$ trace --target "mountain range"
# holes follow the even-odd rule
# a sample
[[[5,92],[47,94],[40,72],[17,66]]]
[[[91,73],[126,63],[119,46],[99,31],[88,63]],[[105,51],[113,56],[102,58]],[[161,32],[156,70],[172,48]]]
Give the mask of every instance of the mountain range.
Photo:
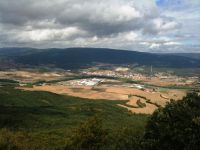
[[[69,69],[76,69],[85,67],[100,63],[111,64],[127,64],[132,65],[130,64],[144,65],[148,66],[152,65],[156,67],[161,67],[184,68],[200,68],[200,54],[184,54],[180,53],[172,54],[160,54],[140,52],[135,51],[121,50],[102,48],[68,48],[62,49],[54,48],[46,49],[24,48],[0,48],[0,67],[4,66],[9,63],[9,67],[20,65],[18,66],[50,66],[58,68]]]

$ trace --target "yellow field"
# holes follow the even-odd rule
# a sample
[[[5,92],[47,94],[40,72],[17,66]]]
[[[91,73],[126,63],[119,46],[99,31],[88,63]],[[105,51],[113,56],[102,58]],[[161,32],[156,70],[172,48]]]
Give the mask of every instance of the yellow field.
[[[22,71],[0,71],[0,78],[5,79],[10,79],[19,81],[23,83],[24,82],[26,83],[39,81],[43,80],[48,81],[53,80],[57,80],[62,78],[68,75],[71,75],[71,73],[67,72],[63,73],[57,72],[47,72],[43,73],[36,71],[30,71],[24,70]]]
[[[151,114],[158,107],[155,105],[165,106],[167,101],[168,102],[172,99],[177,100],[182,98],[186,94],[184,91],[174,90],[168,90],[164,92],[149,92],[141,90],[134,88],[119,86],[99,86],[95,87],[85,86],[73,86],[61,85],[55,84],[57,85],[51,85],[35,86],[32,88],[23,88],[25,87],[21,88],[25,90],[38,91],[47,91],[59,94],[64,94],[77,97],[92,99],[97,100],[97,99],[114,100],[128,100],[127,105],[118,105],[125,108],[126,108],[132,112],[134,113],[138,113]],[[146,107],[142,108],[133,108],[128,106],[133,106],[137,107],[137,100],[140,100],[141,102],[146,104]],[[150,100],[151,104],[145,101]]]

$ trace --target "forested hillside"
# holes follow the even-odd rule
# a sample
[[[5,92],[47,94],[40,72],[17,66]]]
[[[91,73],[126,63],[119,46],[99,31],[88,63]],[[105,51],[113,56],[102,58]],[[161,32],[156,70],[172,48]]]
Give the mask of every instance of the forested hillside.
[[[4,49],[0,49],[0,57],[14,62],[14,63],[23,65],[24,66],[34,66],[43,65],[60,68],[69,69],[77,69],[94,65],[96,63],[122,64],[130,64],[145,65],[149,66],[152,65],[156,67],[160,67],[185,68],[189,67],[191,68],[200,67],[200,60],[183,56],[170,55],[166,55],[147,53],[132,51],[118,50],[99,48],[78,48],[56,49],[41,49],[21,48],[23,49],[17,48],[6,48]]]

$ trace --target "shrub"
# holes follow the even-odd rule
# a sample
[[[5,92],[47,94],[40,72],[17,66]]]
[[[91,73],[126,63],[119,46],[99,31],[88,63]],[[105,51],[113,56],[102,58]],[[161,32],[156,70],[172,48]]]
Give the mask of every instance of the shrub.
[[[66,147],[65,150],[98,150],[103,147],[106,142],[106,138],[107,134],[106,130],[103,129],[101,120],[97,117],[90,118],[87,122],[83,123],[80,127],[76,129],[75,134],[72,136],[71,141]]]
[[[143,108],[146,107],[146,104],[142,102],[141,102],[140,98],[139,100],[137,100],[136,104],[137,104],[139,108]]]
[[[197,95],[199,94],[194,93],[190,93],[185,97],[181,100],[177,101],[171,101],[171,103],[167,104],[165,108],[160,108],[156,111],[153,114],[147,124],[145,134],[142,143],[143,149],[152,150],[198,150],[200,146],[200,96]]]

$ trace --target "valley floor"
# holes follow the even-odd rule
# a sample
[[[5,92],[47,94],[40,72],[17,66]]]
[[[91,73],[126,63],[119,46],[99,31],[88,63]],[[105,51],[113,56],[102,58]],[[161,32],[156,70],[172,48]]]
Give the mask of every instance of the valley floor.
[[[128,102],[124,105],[118,105],[125,108],[126,108],[132,112],[137,113],[152,114],[158,107],[163,106],[172,99],[177,100],[182,99],[182,97],[186,95],[186,92],[181,90],[173,90],[157,91],[143,90],[131,87],[126,86],[114,85],[110,85],[88,86],[69,86],[57,84],[54,85],[50,85],[34,86],[31,88],[23,87],[19,89],[21,89],[31,91],[47,91],[52,92],[58,94],[68,95],[83,98],[91,99],[96,100],[94,99],[115,100],[121,100],[126,101]],[[137,103],[143,103],[143,106],[142,106]]]

